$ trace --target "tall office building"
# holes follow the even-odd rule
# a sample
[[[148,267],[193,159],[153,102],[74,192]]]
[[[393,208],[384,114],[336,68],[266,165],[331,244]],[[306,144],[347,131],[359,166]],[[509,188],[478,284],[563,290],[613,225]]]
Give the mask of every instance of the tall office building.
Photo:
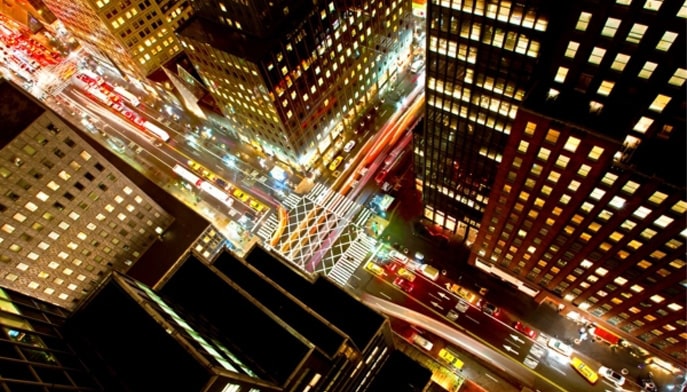
[[[685,107],[687,70],[685,56],[685,24],[687,3],[677,2],[616,0],[570,2],[555,19],[549,21],[552,38],[534,88],[527,95],[513,123],[477,240],[473,244],[471,262],[511,283],[541,301],[552,301],[661,357],[684,364],[687,342],[685,307],[686,196]]]
[[[343,134],[352,132],[367,109],[377,102],[378,94],[395,80],[400,65],[408,63],[413,30],[410,0],[396,0],[391,2],[351,1],[212,2],[208,1],[196,2],[197,11],[192,19],[178,30],[178,35],[197,72],[240,138],[302,172],[322,165],[321,157],[328,159],[343,146]]]
[[[88,53],[108,63],[112,63],[124,76],[136,80],[143,80],[182,53],[182,48],[174,33],[180,24],[190,17],[192,10],[190,3],[182,0],[162,0],[158,1],[144,0],[119,0],[115,1],[105,0],[43,0],[47,6],[70,33],[87,49]]]
[[[104,277],[109,270],[127,271],[172,223],[174,219],[131,180],[116,168],[64,120],[9,81],[0,81],[0,115],[3,119],[3,130],[0,136],[0,186],[2,193],[0,204],[0,286],[72,310]]]
[[[81,360],[79,354],[71,344],[64,339],[63,328],[70,312],[51,304],[14,291],[0,288],[0,370],[0,390],[17,392],[40,391],[103,391],[103,386]]]
[[[474,242],[495,179],[517,110],[528,89],[550,27],[547,7],[551,7],[551,2],[541,1],[429,0],[427,4],[426,83],[426,109],[424,133],[415,139],[416,169],[425,208],[424,219],[454,234],[469,244]]]

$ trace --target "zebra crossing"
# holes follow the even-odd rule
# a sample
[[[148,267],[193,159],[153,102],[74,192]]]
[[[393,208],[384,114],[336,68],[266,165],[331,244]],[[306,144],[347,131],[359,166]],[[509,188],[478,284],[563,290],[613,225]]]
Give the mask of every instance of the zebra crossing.
[[[270,214],[267,218],[260,226],[258,232],[257,230],[257,235],[265,242],[269,243],[271,239],[272,234],[276,229],[278,225],[278,214]]]
[[[373,237],[371,237],[364,233],[360,233],[347,249],[338,261],[329,272],[327,276],[336,283],[341,286],[345,286],[351,276],[365,260],[370,251],[376,246],[377,242]]]

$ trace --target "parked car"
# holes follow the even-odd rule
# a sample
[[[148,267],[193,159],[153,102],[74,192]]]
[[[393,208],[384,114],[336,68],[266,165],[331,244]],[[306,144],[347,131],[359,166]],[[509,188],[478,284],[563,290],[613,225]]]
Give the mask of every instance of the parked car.
[[[499,315],[500,311],[500,310],[497,306],[482,299],[478,302],[478,306],[484,313],[495,317]]]
[[[519,321],[516,321],[513,326],[514,328],[515,329],[529,337],[533,339],[537,336],[537,332],[534,330],[529,326]]]
[[[555,351],[560,353],[566,356],[571,356],[573,352],[573,348],[568,345],[557,339],[553,338],[552,338],[548,341],[547,345],[552,349]]]
[[[601,366],[598,371],[599,374],[607,380],[614,384],[617,387],[621,387],[625,382],[625,377],[612,369],[605,366]]]
[[[393,284],[398,287],[402,290],[408,293],[412,292],[414,285],[409,281],[408,280],[401,277],[398,277],[394,279]]]
[[[351,151],[355,146],[356,145],[356,141],[354,140],[349,140],[351,141],[347,142],[343,149],[343,151],[347,153]]]
[[[455,306],[455,309],[462,313],[465,313],[469,308],[469,304],[466,302],[462,300],[458,300],[458,301]]]

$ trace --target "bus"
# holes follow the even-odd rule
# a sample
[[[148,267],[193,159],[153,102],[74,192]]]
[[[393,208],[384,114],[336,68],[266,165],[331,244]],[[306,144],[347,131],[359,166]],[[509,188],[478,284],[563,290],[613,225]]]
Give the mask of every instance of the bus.
[[[170,139],[170,137],[168,133],[156,125],[148,121],[144,121],[143,123],[143,127],[148,131],[152,133],[157,137],[166,142]]]
[[[140,100],[133,94],[127,90],[120,86],[115,86],[113,90],[114,93],[118,95],[123,99],[131,104],[135,106],[139,106],[140,104]]]

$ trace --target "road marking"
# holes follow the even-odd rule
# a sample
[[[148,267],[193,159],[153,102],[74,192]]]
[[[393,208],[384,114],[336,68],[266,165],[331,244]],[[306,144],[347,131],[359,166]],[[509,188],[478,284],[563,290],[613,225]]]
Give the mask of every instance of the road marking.
[[[384,297],[390,300],[392,298],[389,296],[385,293],[380,291],[379,293]]]
[[[479,321],[473,318],[468,315],[465,316],[465,317],[478,324],[480,323]]]
[[[553,369],[564,375],[566,375],[566,373],[558,368],[554,366],[551,366]]]
[[[487,373],[485,373],[486,376],[495,382],[498,382],[499,380]]]

